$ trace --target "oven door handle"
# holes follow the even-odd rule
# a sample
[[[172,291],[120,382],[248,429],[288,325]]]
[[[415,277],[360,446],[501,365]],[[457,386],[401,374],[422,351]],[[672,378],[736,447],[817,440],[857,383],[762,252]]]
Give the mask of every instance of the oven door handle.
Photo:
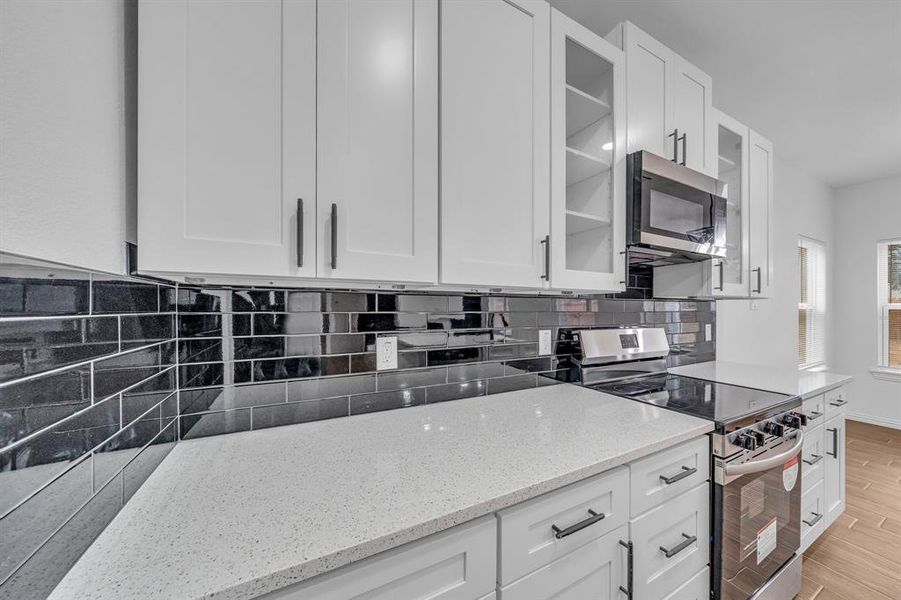
[[[794,439],[794,442],[788,450],[775,455],[766,457],[761,459],[739,464],[729,464],[725,465],[725,476],[734,476],[765,471],[780,465],[799,454],[802,448],[804,440],[803,432],[799,432]]]

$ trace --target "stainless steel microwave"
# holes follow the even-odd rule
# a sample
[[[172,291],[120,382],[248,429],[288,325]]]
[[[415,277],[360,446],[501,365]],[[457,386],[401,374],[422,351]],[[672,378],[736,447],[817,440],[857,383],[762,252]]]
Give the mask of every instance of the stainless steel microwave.
[[[725,183],[676,163],[645,151],[639,151],[627,156],[627,244],[631,246],[663,250],[688,260],[703,260],[710,257],[726,257],[726,235],[727,201],[724,195]]]

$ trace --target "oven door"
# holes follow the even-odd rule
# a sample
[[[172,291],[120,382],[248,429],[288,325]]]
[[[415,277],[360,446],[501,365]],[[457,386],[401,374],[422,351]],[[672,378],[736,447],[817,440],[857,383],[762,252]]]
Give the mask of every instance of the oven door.
[[[640,202],[640,243],[652,246],[671,248],[693,253],[716,256],[725,256],[726,214],[726,200],[721,197],[658,174],[644,172],[642,176]]]
[[[724,464],[725,485],[715,485],[715,555],[719,561],[714,570],[714,597],[724,600],[746,600],[764,585],[798,551],[800,543],[801,517],[800,507],[801,487],[800,453],[804,438],[800,434],[754,456],[750,461],[739,464]]]

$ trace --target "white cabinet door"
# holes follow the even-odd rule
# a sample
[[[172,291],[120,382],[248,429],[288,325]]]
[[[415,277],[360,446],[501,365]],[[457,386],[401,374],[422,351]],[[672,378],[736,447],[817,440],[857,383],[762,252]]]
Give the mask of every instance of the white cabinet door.
[[[331,0],[318,3],[318,276],[324,278],[432,282],[437,281],[438,107],[438,0]]]
[[[386,600],[426,599],[433,600],[483,600],[486,595],[489,599],[495,586],[496,554],[496,520],[492,514],[482,518],[366,559],[308,581],[262,596],[259,600],[345,600],[349,599]]]
[[[676,54],[671,62],[671,69],[673,93],[673,129],[679,133],[679,163],[716,178],[718,169],[715,143],[716,129],[712,116],[712,78]]]
[[[829,526],[844,510],[845,506],[845,419],[843,415],[839,415],[825,422],[825,447],[826,453],[824,474],[825,490],[824,488],[826,519],[825,527]]]
[[[824,466],[826,463],[826,439],[824,427],[821,426],[807,429],[804,433],[804,442],[802,450],[802,488],[805,492],[819,481],[822,481],[824,473]],[[831,436],[828,441],[831,445]]]
[[[628,583],[627,563],[628,545],[628,525],[624,525],[606,535],[587,544],[509,585],[500,589],[499,600],[605,600],[617,600],[624,596],[620,588],[627,589]]]
[[[541,288],[546,268],[543,244],[549,232],[549,111],[550,9],[545,0],[441,0],[441,282],[446,284]]]
[[[628,134],[628,153],[644,150],[671,160],[676,160],[672,130],[673,87],[668,80],[674,54],[668,48],[646,33],[629,23],[623,23],[622,28],[622,46],[626,56],[627,72]]]
[[[270,276],[315,276],[315,141],[316,5],[312,0],[195,2],[175,0],[167,2],[141,1],[139,6],[138,241],[141,271]],[[304,215],[298,226],[301,201]]]
[[[703,569],[686,583],[663,600],[710,600],[710,570],[708,566]]]
[[[771,293],[771,287],[774,282],[773,210],[773,167],[773,144],[752,130],[750,134],[749,166],[750,230],[750,284],[752,297],[768,297]]]
[[[801,498],[801,537],[800,552],[804,552],[825,529],[825,517],[826,513],[824,491],[824,482],[820,480],[804,492]]]
[[[622,51],[558,11],[553,9],[551,19],[551,201],[550,280],[552,288],[620,292],[625,289],[625,64]]]

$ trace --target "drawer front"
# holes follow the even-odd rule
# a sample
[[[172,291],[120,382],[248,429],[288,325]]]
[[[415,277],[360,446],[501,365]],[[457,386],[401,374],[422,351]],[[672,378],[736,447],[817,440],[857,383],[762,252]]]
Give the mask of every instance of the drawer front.
[[[807,428],[810,429],[822,425],[825,420],[826,409],[825,408],[825,394],[820,394],[803,401],[801,412],[807,416],[808,421]]]
[[[674,592],[665,598],[665,600],[710,600],[710,573],[709,566],[705,568]]]
[[[816,427],[808,430],[804,433],[805,438],[802,450],[802,490],[806,491],[815,484],[823,479],[824,467],[825,464],[824,427]]]
[[[634,547],[634,598],[640,599],[664,598],[679,588],[696,573],[708,565],[710,549],[709,538],[709,519],[710,494],[709,483],[705,483],[649,512],[631,522],[631,537]]]
[[[695,487],[702,482],[709,479],[710,461],[709,437],[702,437],[662,451],[634,462],[630,464],[631,516],[636,517],[650,509]]]
[[[499,600],[582,600],[590,598],[594,600],[616,600],[621,596],[620,587],[627,588],[627,547],[619,543],[628,541],[628,523],[600,538],[592,541],[506,587],[500,589]]]
[[[316,578],[260,597],[266,600],[341,600],[364,597],[368,600],[397,600],[403,598],[428,598],[432,600],[478,600],[495,589],[496,547],[496,519],[491,515],[385,552]]]
[[[629,511],[628,467],[620,467],[498,512],[500,532],[500,553],[498,581],[502,586],[507,585],[585,544],[604,535],[627,522]],[[605,516],[599,520],[592,513]]]
[[[824,493],[825,483],[821,480],[801,495],[801,552],[805,551],[825,529],[825,498]]]
[[[829,391],[825,393],[825,404],[826,418],[829,419],[840,414],[844,414],[846,405],[848,402],[847,395],[847,391],[843,386]]]

